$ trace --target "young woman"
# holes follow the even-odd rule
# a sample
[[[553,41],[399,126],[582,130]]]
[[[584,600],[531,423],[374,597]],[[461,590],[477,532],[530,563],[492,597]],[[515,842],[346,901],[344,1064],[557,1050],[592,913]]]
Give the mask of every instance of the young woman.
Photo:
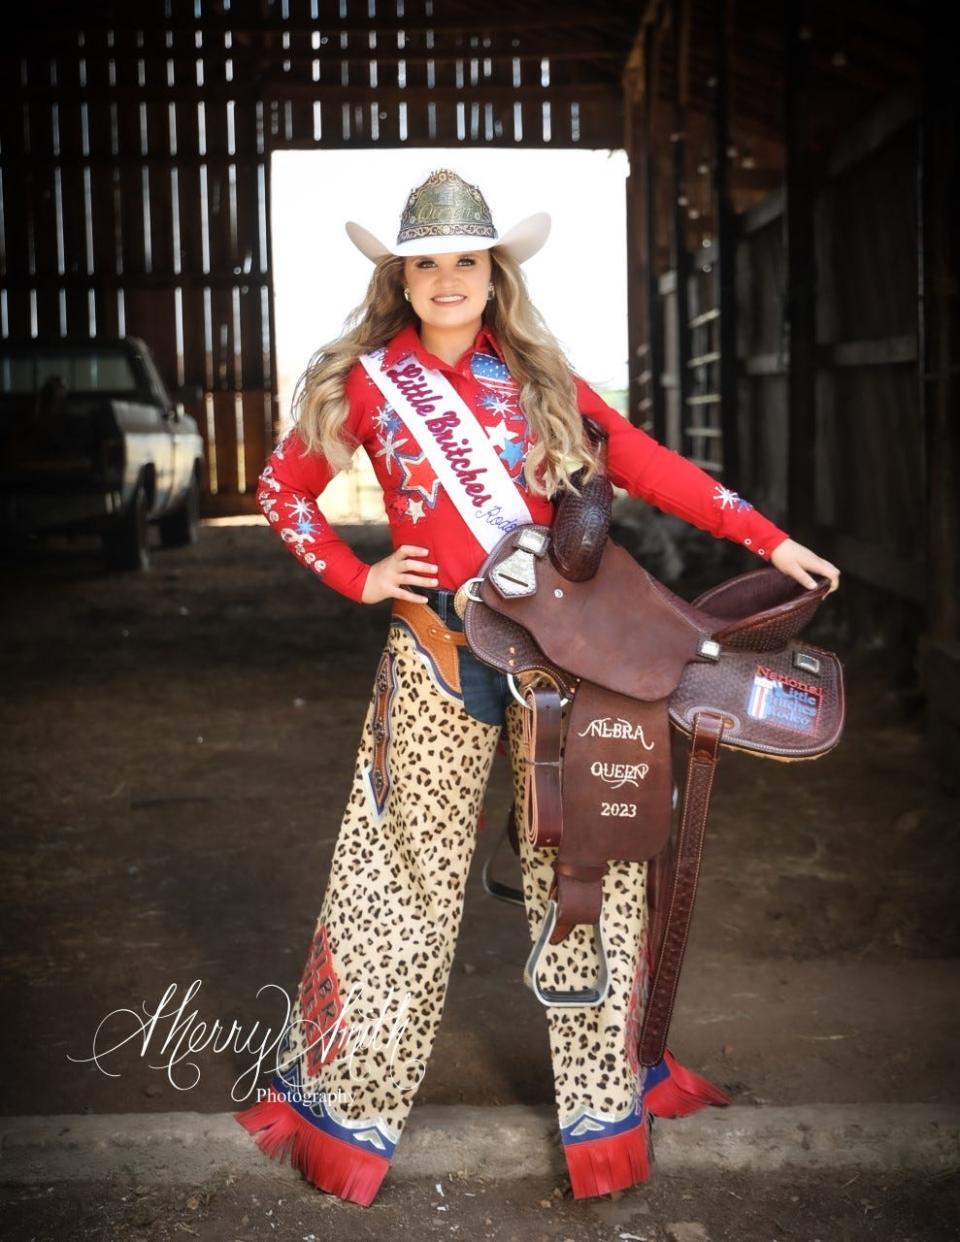
[[[479,662],[464,645],[457,592],[478,570],[493,543],[517,522],[551,523],[555,497],[580,465],[591,478],[598,463],[581,418],[587,414],[607,431],[607,471],[615,485],[715,535],[738,542],[809,588],[816,572],[839,583],[838,569],[792,539],[735,493],[625,420],[575,374],[528,296],[520,264],[542,248],[550,217],[538,212],[499,238],[481,192],[450,170],[439,170],[410,193],[393,248],[351,221],[346,232],[375,266],[365,298],[341,337],[320,347],[297,386],[297,423],[274,450],[260,477],[257,501],[292,553],[319,579],[359,604],[394,600],[388,636],[378,665],[323,902],[268,1096],[236,1116],[269,1156],[288,1156],[315,1186],[358,1204],[370,1205],[388,1169],[432,1048],[444,1002],[486,784],[501,732],[507,736],[518,808],[523,806],[523,712],[502,675]],[[613,861],[605,878],[602,916],[611,982],[607,1000],[597,1007],[546,1008],[561,1136],[574,1197],[605,1194],[647,1178],[650,1115],[674,1116],[727,1098],[671,1058],[646,1071],[638,1065],[636,1043],[647,986],[645,864]],[[395,550],[374,565],[361,561],[325,521],[316,498],[362,444],[381,484]],[[591,929],[581,924],[544,956],[539,977],[545,986],[571,986],[593,962]],[[543,922],[556,850],[536,849],[518,834],[526,912],[532,938]],[[429,401],[440,394],[462,412],[455,439],[446,434],[441,462],[417,419],[433,414],[438,440],[446,415]],[[498,460],[481,466],[492,446]]]

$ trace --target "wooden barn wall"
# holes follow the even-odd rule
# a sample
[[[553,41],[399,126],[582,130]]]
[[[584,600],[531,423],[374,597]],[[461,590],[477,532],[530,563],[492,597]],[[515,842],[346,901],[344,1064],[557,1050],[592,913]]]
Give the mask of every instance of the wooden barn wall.
[[[4,54],[6,98],[0,121],[0,331],[4,336],[135,335],[147,340],[169,385],[200,384],[205,398],[194,408],[206,443],[205,513],[253,511],[253,487],[276,430],[269,201],[271,152],[283,148],[310,149],[449,146],[618,147],[623,143],[623,104],[618,72],[636,15],[618,10],[593,29],[559,11],[537,34],[537,53],[517,50],[530,22],[505,10],[492,37],[470,34],[470,5],[412,0],[374,7],[365,2],[158,0],[121,10],[110,26],[91,7],[76,25],[64,20],[23,29]]]
[[[631,187],[631,220],[641,233],[630,269],[653,293],[632,299],[647,328],[649,352],[631,360],[631,417],[752,502],[800,540],[832,557],[857,577],[913,603],[924,599],[925,419],[918,382],[919,102],[922,25],[908,4],[887,15],[867,6],[787,6],[664,0],[648,8],[647,24],[631,50],[624,75],[630,160],[643,182]]]
[[[738,251],[738,341],[741,445],[741,488],[760,508],[804,540],[811,539],[872,584],[920,603],[924,594],[925,498],[924,426],[917,379],[917,121],[908,101],[901,109],[886,105],[849,137],[828,163],[814,202],[816,317],[816,408],[809,530],[793,530],[786,472],[788,432],[787,371],[783,194],[779,191],[743,218]],[[882,128],[892,115],[894,129],[865,147],[861,136]]]
[[[737,314],[738,400],[741,469],[740,484],[743,493],[771,519],[788,527],[788,423],[787,354],[785,348],[785,255],[782,225],[783,194],[780,190],[760,209],[743,216],[736,261]]]
[[[917,123],[912,122],[879,148],[835,177],[818,199],[816,224],[818,289],[817,452],[817,524],[835,529],[838,557],[856,562],[869,581],[920,602],[924,599],[925,499],[924,428],[918,381]]]

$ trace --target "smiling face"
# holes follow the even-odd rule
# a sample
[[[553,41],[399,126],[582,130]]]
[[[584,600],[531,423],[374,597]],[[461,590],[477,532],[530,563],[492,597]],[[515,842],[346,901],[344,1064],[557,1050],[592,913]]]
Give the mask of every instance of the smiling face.
[[[404,260],[404,283],[410,292],[410,304],[423,323],[438,330],[463,328],[479,321],[487,302],[488,286],[491,280],[492,265],[489,253],[485,249],[460,253],[411,256]]]

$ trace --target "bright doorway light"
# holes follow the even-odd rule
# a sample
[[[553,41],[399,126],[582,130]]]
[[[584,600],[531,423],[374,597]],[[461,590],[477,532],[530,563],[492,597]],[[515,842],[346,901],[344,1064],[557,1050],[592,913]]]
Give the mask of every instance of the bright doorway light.
[[[523,265],[531,297],[577,371],[613,405],[625,412],[628,368],[625,182],[629,166],[624,150],[528,150],[421,148],[343,151],[280,151],[271,156],[272,247],[278,382],[282,435],[291,425],[291,401],[296,382],[316,348],[341,332],[346,315],[362,301],[373,264],[352,245],[343,228],[347,219],[357,220],[389,244],[395,240],[401,212],[409,191],[437,168],[449,167],[482,190],[501,235],[522,217],[542,209],[551,213],[551,234],[543,249]],[[358,450],[349,469],[336,477],[324,492],[320,507],[333,523],[385,521],[381,490],[365,452]]]

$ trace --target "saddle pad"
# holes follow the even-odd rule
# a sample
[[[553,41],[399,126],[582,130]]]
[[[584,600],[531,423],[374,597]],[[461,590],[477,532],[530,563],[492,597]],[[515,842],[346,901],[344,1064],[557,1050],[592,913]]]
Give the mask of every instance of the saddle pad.
[[[673,725],[690,736],[698,709],[724,714],[726,724],[720,745],[779,759],[818,758],[838,743],[846,716],[842,664],[834,654],[794,639],[779,651],[748,651],[724,649],[715,665],[689,664],[669,701],[669,715]]]

